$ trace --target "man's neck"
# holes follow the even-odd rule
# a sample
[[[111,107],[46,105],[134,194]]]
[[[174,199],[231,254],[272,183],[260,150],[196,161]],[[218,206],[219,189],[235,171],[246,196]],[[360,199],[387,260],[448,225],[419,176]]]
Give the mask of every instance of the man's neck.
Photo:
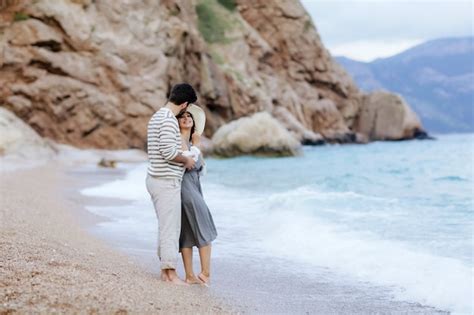
[[[175,116],[179,114],[180,110],[178,106],[171,102],[167,102],[165,106],[163,107],[170,109],[173,113]]]

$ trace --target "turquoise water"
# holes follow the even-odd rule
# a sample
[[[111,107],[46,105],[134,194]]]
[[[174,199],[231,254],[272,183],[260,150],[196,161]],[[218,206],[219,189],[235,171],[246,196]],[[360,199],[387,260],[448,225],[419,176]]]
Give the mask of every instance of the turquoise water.
[[[248,194],[276,195],[280,194],[281,204],[274,205],[273,210],[288,207],[344,226],[355,231],[371,231],[384,239],[408,242],[435,254],[458,259],[472,265],[473,198],[474,194],[473,169],[473,136],[443,136],[437,141],[387,142],[377,142],[362,146],[358,145],[315,147],[306,148],[303,156],[295,158],[268,159],[245,157],[228,160],[208,160],[209,172],[206,182],[244,191]]]
[[[292,261],[311,273],[311,267],[324,267],[341,276],[389,288],[396,299],[416,302],[459,313],[472,313],[473,247],[473,211],[474,182],[473,176],[474,134],[441,136],[435,141],[378,142],[365,145],[337,145],[305,148],[302,156],[291,158],[266,158],[244,157],[229,159],[207,159],[208,173],[202,180],[205,197],[214,216],[219,234],[214,253],[221,257],[277,257]],[[123,180],[88,189],[83,193],[103,196],[127,198],[135,202],[123,209],[96,207],[89,210],[114,219],[101,225],[104,233],[118,233],[134,228],[134,234],[127,233],[131,246],[153,248],[156,240],[149,237],[156,234],[156,219],[144,186],[146,164],[128,167],[129,175]]]

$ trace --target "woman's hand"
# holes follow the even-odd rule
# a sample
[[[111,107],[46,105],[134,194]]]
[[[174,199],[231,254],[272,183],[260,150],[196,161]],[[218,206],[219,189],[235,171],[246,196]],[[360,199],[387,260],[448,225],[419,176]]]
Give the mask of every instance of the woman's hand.
[[[192,140],[191,140],[193,145],[199,147],[200,147],[201,141],[201,137],[196,131],[192,136]]]

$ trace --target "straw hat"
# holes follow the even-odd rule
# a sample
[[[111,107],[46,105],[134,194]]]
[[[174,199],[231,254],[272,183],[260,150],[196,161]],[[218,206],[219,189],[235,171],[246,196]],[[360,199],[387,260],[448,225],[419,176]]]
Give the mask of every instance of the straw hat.
[[[204,111],[200,107],[193,104],[191,104],[187,109],[187,110],[193,117],[195,128],[195,132],[197,132],[200,136],[203,132],[205,127],[206,117]]]

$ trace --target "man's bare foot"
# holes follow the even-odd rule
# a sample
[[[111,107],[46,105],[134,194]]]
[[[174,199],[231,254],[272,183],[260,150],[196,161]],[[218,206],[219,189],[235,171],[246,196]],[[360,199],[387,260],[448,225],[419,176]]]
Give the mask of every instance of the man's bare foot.
[[[167,282],[171,281],[170,280],[168,276],[166,271],[162,270],[161,273],[160,277],[162,281]]]
[[[198,277],[198,279],[202,281],[205,286],[209,286],[210,282],[210,277],[205,275],[201,272],[197,277]]]
[[[195,276],[193,275],[194,276],[186,277],[186,278],[185,282],[189,284],[203,284],[203,282]]]
[[[169,281],[174,284],[177,285],[185,285],[185,286],[189,285],[189,284],[182,280],[176,275],[168,275],[169,279],[170,279]]]
[[[167,271],[167,275],[170,281],[171,282],[176,285],[188,285],[188,284],[179,278],[177,274],[175,269],[168,269]]]

